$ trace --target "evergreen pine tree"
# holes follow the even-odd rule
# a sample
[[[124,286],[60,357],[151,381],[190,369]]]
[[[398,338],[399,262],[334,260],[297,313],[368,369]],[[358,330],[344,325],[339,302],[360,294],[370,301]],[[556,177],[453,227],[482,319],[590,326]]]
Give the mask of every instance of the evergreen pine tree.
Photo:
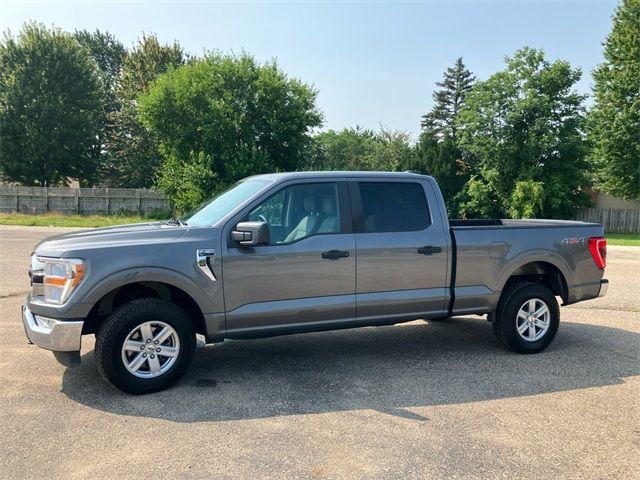
[[[428,114],[424,115],[421,123],[423,131],[433,134],[440,138],[448,135],[455,143],[457,140],[457,128],[455,122],[464,102],[464,98],[467,92],[472,88],[475,78],[469,70],[465,66],[460,56],[453,67],[448,67],[441,82],[437,82],[436,85],[441,88],[433,93],[433,98],[435,102],[433,109]]]

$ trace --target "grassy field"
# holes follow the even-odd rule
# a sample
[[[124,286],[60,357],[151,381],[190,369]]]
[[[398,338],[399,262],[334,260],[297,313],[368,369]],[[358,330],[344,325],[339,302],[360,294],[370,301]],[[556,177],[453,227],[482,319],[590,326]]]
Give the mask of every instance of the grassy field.
[[[138,216],[92,216],[66,215],[53,213],[47,214],[35,215],[12,213],[0,213],[0,225],[44,226],[61,227],[85,227],[89,228],[94,227],[100,227],[158,220],[153,218],[145,218]]]
[[[640,246],[640,234],[633,234],[609,233],[604,235],[606,236],[608,245],[631,246]]]

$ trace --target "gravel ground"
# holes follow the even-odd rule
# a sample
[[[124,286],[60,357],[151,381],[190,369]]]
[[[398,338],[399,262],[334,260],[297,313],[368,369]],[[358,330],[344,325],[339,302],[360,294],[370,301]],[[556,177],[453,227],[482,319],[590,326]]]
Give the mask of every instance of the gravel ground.
[[[95,367],[92,339],[83,341],[83,365],[67,370],[48,352],[26,344],[18,311],[28,286],[26,271],[30,251],[41,238],[69,229],[26,227],[0,227],[0,385],[0,478],[66,478],[108,477],[131,478],[420,478],[639,478],[640,428],[640,267],[640,247],[609,247],[607,275],[611,283],[607,297],[563,308],[561,328],[553,344],[542,354],[526,356],[506,352],[494,338],[489,324],[480,317],[459,317],[446,322],[414,322],[402,325],[233,342],[199,348],[189,374],[172,390],[142,397],[127,396],[104,384]]]

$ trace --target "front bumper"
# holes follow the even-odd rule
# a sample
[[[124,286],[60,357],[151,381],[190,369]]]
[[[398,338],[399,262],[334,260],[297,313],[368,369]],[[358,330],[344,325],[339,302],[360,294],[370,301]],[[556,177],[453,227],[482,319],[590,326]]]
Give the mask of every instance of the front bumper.
[[[38,315],[34,315],[29,309],[27,305],[22,305],[22,320],[26,335],[30,343],[34,344],[42,348],[53,351],[58,361],[66,365],[74,365],[78,363],[81,344],[82,330],[84,322],[76,320],[64,321]]]
[[[602,297],[606,295],[608,289],[609,283],[610,282],[606,279],[602,279],[600,283],[600,289],[598,295],[598,297]]]

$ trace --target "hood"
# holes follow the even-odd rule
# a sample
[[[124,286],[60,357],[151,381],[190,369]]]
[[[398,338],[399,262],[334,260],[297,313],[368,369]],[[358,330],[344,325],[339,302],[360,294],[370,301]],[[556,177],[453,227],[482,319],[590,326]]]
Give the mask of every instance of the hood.
[[[151,247],[155,244],[160,248],[168,242],[178,239],[188,231],[187,227],[175,225],[170,225],[160,222],[150,222],[109,227],[87,230],[49,237],[37,245],[34,250],[37,255],[47,257],[73,256],[68,253],[92,249],[102,249],[143,244]]]

